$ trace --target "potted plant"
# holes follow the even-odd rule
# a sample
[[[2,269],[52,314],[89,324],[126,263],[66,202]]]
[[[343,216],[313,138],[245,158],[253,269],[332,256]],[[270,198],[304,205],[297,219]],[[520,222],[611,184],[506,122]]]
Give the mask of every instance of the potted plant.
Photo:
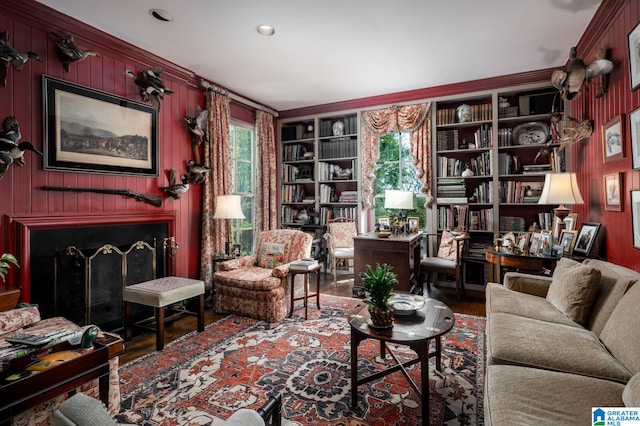
[[[4,253],[0,258],[0,278],[5,282],[8,272],[12,264],[19,268],[18,260],[12,255],[8,253]]]
[[[365,271],[360,273],[360,277],[362,285],[366,298],[363,302],[368,305],[368,309],[371,317],[371,321],[374,327],[385,328],[393,325],[393,321],[394,309],[388,302],[392,295],[394,286],[397,282],[397,277],[395,273],[391,272],[392,266],[387,264],[377,264],[375,269],[372,269],[370,265],[367,265]]]

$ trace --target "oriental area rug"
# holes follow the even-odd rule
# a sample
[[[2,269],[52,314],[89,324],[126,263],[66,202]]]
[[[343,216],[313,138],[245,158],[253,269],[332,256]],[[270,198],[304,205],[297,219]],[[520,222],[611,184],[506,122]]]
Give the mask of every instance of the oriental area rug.
[[[121,411],[117,418],[121,422],[142,425],[217,425],[240,408],[258,409],[271,395],[281,394],[283,424],[377,426],[422,424],[422,409],[419,398],[400,371],[358,387],[358,407],[351,408],[350,375],[350,329],[346,317],[347,311],[361,301],[349,298],[321,295],[321,311],[310,301],[309,319],[304,321],[304,308],[297,309],[292,317],[275,324],[234,315],[230,315],[210,325],[201,333],[193,332],[167,345],[163,351],[140,358],[120,368],[122,398]],[[484,343],[485,318],[456,314],[455,327],[442,338],[443,373],[435,371],[435,358],[430,359],[430,425],[483,425]],[[396,365],[392,358],[380,359],[379,342],[369,339],[359,345],[359,377]],[[406,347],[396,346],[400,361],[415,358],[415,354]],[[407,368],[416,383],[420,387],[420,363]]]

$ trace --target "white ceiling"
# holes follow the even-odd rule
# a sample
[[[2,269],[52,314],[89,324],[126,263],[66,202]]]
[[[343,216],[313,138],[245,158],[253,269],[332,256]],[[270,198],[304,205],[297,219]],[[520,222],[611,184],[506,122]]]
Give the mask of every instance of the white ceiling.
[[[37,0],[42,3],[190,70],[203,77],[234,92],[280,111],[552,67],[561,67],[566,63],[570,48],[577,43],[600,4],[600,0],[262,0]],[[153,8],[165,9],[176,17],[172,22],[159,22],[147,13]],[[268,37],[258,35],[255,28],[259,23],[275,26],[275,36]],[[82,49],[82,38],[76,40]]]

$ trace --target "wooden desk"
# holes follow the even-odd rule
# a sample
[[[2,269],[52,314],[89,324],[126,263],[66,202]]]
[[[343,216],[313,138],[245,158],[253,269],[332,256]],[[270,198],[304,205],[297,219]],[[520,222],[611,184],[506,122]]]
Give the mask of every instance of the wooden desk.
[[[421,254],[421,249],[420,245],[422,237],[421,233],[393,236],[386,238],[379,238],[373,233],[354,236],[354,295],[361,291],[361,284],[359,274],[366,269],[366,265],[370,265],[374,269],[377,263],[381,264],[386,263],[393,266],[392,272],[397,275],[398,283],[394,290],[409,292],[412,287],[412,282],[416,280],[416,274],[419,269]]]
[[[528,273],[541,274],[546,270],[554,271],[557,260],[561,259],[559,257],[536,255],[518,255],[506,253],[487,247],[485,250],[485,258],[489,264],[489,278],[497,283],[502,284],[503,268],[516,270]]]

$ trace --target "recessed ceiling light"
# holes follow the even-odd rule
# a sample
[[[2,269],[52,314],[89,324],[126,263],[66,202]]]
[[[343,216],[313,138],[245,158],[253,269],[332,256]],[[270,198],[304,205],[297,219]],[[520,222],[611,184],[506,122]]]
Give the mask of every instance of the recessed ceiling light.
[[[259,34],[266,36],[272,36],[275,32],[274,28],[272,26],[262,24],[264,25],[258,25],[256,29]]]
[[[150,11],[149,9],[149,14],[155,18],[161,21],[168,22],[173,21],[174,18],[172,14],[167,11],[163,9],[151,9]]]

